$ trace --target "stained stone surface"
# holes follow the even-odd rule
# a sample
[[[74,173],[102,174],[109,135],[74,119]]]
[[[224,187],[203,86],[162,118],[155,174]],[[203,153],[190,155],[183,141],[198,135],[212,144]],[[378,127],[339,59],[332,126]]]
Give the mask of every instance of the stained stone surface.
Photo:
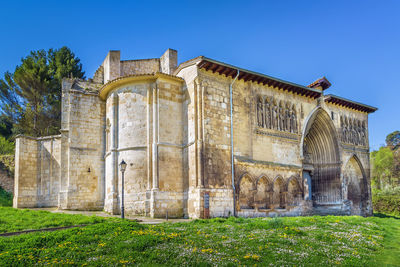
[[[231,149],[230,88],[233,78],[220,73],[223,65],[213,70],[207,70],[199,66],[200,58],[177,65],[177,51],[168,49],[161,58],[137,60],[120,60],[120,51],[110,51],[92,79],[85,81],[77,79],[64,79],[62,86],[62,126],[61,135],[37,138],[19,136],[16,140],[16,155],[14,207],[55,207],[68,210],[104,210],[112,214],[120,214],[122,177],[118,164],[124,159],[128,164],[124,184],[126,213],[131,216],[139,215],[162,218],[169,217],[185,217],[198,218],[236,215],[247,217],[272,216],[291,216],[315,214],[349,214],[372,215],[367,112],[324,101],[323,87],[312,88],[322,92],[319,97],[305,96],[280,87],[243,79],[237,79],[233,85],[233,136],[234,176],[232,180]]]

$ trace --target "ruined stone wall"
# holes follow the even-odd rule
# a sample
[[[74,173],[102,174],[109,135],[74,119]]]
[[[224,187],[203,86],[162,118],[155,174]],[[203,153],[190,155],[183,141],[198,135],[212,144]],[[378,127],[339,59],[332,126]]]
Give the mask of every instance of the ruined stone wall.
[[[160,60],[159,58],[155,58],[153,59],[131,60],[121,61],[121,70],[120,75],[123,76],[154,73],[160,71]]]
[[[60,136],[53,136],[36,138],[20,136],[16,140],[16,161],[15,180],[14,207],[54,207],[58,205],[58,200],[60,177],[60,157],[61,155]]]
[[[54,137],[44,137],[38,138],[37,144],[38,146],[37,167],[38,185],[38,207],[56,207],[58,204],[58,196],[60,188],[60,176],[61,172],[60,168],[61,152],[61,140],[59,135]]]
[[[120,55],[120,51],[110,51],[107,55],[102,65],[104,69],[104,83],[108,83],[107,82],[115,79],[121,76],[121,66]]]
[[[177,67],[177,51],[172,49],[167,49],[163,55],[159,58],[146,59],[130,60],[121,60],[120,51],[109,51],[101,66],[97,69],[93,77],[93,81],[96,83],[101,83],[105,84],[108,82],[120,77],[132,75],[149,74],[153,73],[160,72],[168,74],[172,74]]]
[[[64,80],[63,83],[61,145],[62,152],[61,159],[61,185],[60,200],[59,207],[66,209],[77,209],[88,210],[103,209],[104,193],[104,148],[105,144],[104,140],[105,130],[105,102],[100,99],[93,84],[88,83],[75,80]]]
[[[20,208],[37,207],[37,195],[38,191],[37,174],[37,166],[38,158],[37,160],[38,152],[37,154],[38,148],[37,141],[33,138],[25,137],[21,136],[16,138],[15,161],[15,179],[14,177],[15,184],[14,191],[13,208]]]
[[[100,83],[100,84],[104,83],[104,68],[102,64],[96,71],[93,77],[93,82],[96,83]]]
[[[173,73],[177,67],[177,62],[178,60],[177,55],[177,51],[173,49],[167,49],[161,57],[160,60],[160,71],[167,74],[173,74]]]

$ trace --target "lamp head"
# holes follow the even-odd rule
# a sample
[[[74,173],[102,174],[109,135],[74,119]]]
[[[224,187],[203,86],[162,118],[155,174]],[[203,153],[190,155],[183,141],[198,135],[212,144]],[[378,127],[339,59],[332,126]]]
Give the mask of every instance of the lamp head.
[[[121,172],[125,172],[127,165],[127,164],[122,158],[122,160],[119,165],[120,165],[120,168]]]

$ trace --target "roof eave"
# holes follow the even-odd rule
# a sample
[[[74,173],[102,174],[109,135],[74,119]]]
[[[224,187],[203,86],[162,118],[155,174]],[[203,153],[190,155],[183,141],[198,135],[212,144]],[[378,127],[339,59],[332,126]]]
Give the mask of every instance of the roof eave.
[[[213,64],[219,66],[214,69],[211,69],[212,72],[217,72],[226,76],[234,77],[237,73],[237,70],[239,70],[240,75],[237,80],[249,81],[250,80],[254,82],[261,82],[268,85],[297,93],[297,94],[304,95],[309,97],[316,98],[322,95],[321,91],[316,89],[311,88],[276,78],[260,73],[241,68],[215,60],[206,57],[202,57],[197,63],[199,68],[205,68],[206,70],[210,70],[208,64]],[[224,70],[222,73],[221,66],[229,69],[229,71]]]
[[[368,113],[372,113],[378,110],[378,108],[371,106],[358,102],[354,101],[341,97],[331,94],[325,96],[325,101],[330,102],[328,101],[332,101],[330,103],[336,104],[347,107],[364,112]],[[338,101],[333,101],[336,100]]]

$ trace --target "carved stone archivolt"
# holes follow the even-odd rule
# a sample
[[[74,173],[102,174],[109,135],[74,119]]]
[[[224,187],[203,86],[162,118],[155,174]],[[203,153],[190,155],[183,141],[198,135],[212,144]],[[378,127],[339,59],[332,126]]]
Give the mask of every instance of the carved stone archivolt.
[[[284,209],[295,206],[298,206],[303,197],[303,190],[300,176],[292,176],[285,180],[282,176],[278,175],[273,179],[266,175],[262,175],[257,178],[247,173],[242,175],[238,182],[236,187],[238,198],[237,197],[238,204],[237,206],[239,210],[248,209],[255,209],[259,210],[266,209]]]
[[[339,153],[339,148],[335,128],[329,115],[322,109],[318,109],[313,115],[307,125],[306,129],[308,129],[304,138],[303,149],[304,165],[310,166],[314,170],[310,174],[311,177],[312,199],[315,205],[338,204],[342,200],[340,179],[341,165]]]
[[[271,97],[263,97],[259,96],[257,99],[257,108],[256,112],[257,116],[257,126],[261,128],[271,129],[280,131],[284,132],[288,132],[298,134],[298,127],[297,114],[295,105],[285,101],[278,101]]]
[[[366,146],[367,144],[367,136],[366,123],[365,121],[357,120],[357,119],[342,115],[340,118],[341,132],[341,140],[344,144],[345,143],[362,146]]]

